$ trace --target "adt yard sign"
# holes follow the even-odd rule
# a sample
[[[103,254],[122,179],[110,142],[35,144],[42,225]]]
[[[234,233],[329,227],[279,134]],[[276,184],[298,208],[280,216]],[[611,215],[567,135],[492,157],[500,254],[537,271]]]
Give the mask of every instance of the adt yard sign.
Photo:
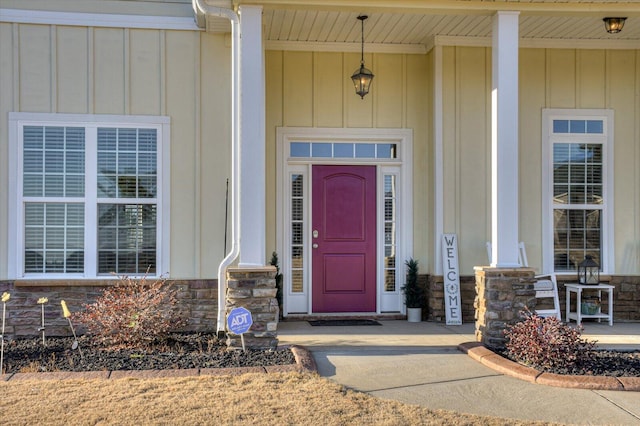
[[[243,307],[239,307],[233,309],[229,314],[227,318],[227,323],[229,331],[237,335],[241,335],[249,330],[252,324],[252,317],[250,311]]]

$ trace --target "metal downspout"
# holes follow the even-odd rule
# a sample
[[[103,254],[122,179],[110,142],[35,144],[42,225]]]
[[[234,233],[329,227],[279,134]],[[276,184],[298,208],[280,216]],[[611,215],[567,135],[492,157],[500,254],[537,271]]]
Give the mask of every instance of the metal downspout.
[[[240,29],[238,16],[233,10],[206,5],[203,0],[193,0],[194,10],[202,12],[205,16],[210,15],[229,19],[231,23],[232,39],[232,112],[231,118],[232,122],[232,152],[231,185],[231,250],[222,261],[218,268],[218,300],[217,333],[225,332],[226,280],[226,269],[236,258],[239,253],[239,179],[240,163],[239,159],[240,123],[240,78],[239,55]]]

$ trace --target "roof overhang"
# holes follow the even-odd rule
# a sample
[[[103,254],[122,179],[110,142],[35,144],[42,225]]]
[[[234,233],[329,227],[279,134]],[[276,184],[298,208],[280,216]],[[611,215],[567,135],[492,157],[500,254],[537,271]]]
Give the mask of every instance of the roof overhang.
[[[499,2],[476,0],[276,0],[205,0],[208,4],[236,9],[246,5],[262,6],[265,43],[266,49],[279,50],[331,51],[356,52],[360,50],[358,16],[363,13],[369,16],[365,26],[365,49],[369,52],[392,53],[423,53],[438,45],[491,46],[492,18],[497,11],[520,11],[520,46],[526,47],[613,49],[640,49],[640,2],[623,1],[619,2],[586,0],[542,0],[534,2],[509,0]],[[614,35],[606,33],[602,19],[606,16],[623,16],[628,18],[623,31]],[[203,17],[198,16],[199,24],[214,32],[228,32],[228,22],[215,18],[209,18],[203,23]]]

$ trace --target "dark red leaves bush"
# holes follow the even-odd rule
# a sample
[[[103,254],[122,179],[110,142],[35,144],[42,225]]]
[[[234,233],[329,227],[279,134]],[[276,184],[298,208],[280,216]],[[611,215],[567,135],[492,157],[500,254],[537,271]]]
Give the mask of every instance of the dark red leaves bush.
[[[525,310],[526,320],[506,327],[505,335],[509,341],[506,345],[507,355],[510,359],[527,365],[545,370],[562,369],[569,369],[589,361],[595,346],[595,342],[589,342],[581,337],[582,328],[573,328],[559,320],[554,316],[543,318]]]

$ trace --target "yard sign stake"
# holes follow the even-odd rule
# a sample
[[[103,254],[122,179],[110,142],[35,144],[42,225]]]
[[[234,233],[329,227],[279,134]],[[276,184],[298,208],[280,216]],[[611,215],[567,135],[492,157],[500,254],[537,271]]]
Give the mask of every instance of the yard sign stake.
[[[6,309],[6,303],[10,298],[10,294],[7,292],[3,292],[1,300],[3,304],[2,321],[2,327],[0,335],[1,346],[0,349],[0,375],[4,374],[3,373],[3,366],[4,344],[5,321]]]

